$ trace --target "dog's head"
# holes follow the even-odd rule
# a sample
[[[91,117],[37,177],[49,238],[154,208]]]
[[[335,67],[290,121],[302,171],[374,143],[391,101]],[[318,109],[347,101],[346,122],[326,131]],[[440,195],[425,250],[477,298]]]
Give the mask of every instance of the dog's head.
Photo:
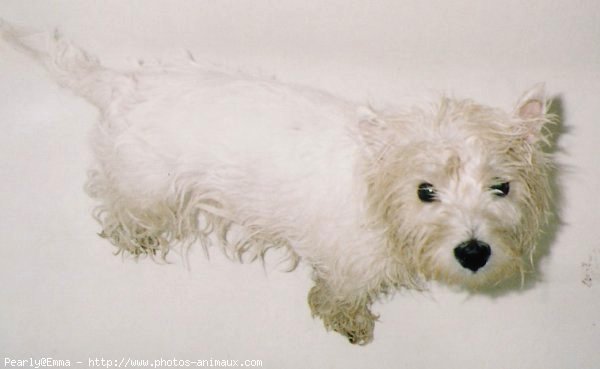
[[[374,226],[383,227],[388,237],[391,256],[398,258],[413,275],[469,287],[476,287],[494,284],[510,276],[524,272],[550,210],[549,157],[542,150],[543,144],[548,142],[545,126],[552,121],[544,95],[543,85],[537,85],[522,96],[512,113],[480,105],[468,100],[444,99],[429,110],[415,109],[408,113],[378,116],[375,112],[360,121],[359,127],[364,149],[363,173],[366,180],[368,205]]]

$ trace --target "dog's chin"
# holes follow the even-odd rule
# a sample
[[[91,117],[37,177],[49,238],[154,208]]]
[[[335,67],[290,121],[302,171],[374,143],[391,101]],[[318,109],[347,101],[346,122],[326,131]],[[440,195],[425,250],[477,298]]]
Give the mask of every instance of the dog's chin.
[[[504,265],[492,265],[484,267],[475,272],[463,268],[459,265],[450,267],[444,270],[440,270],[434,275],[427,276],[428,280],[436,281],[453,289],[464,290],[471,292],[482,292],[492,290],[504,285],[507,281],[511,281],[521,277],[520,269],[513,264],[508,264]]]

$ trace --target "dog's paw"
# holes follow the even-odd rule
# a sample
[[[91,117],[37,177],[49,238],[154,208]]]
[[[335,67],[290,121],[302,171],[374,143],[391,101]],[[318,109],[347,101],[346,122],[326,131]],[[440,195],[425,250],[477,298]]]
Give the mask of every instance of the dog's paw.
[[[365,309],[367,314],[357,315],[350,319],[341,321],[333,322],[332,327],[335,331],[347,337],[350,343],[354,344],[363,345],[370,343],[373,339],[374,324],[376,319],[376,317],[367,310],[369,309]]]
[[[123,252],[127,252],[135,257],[144,256],[148,256],[153,257],[159,254],[163,260],[169,250],[168,243],[161,235],[139,234],[132,235],[128,232],[124,232],[124,228],[120,226],[108,231],[104,230],[98,235],[109,240],[118,248],[117,254]]]

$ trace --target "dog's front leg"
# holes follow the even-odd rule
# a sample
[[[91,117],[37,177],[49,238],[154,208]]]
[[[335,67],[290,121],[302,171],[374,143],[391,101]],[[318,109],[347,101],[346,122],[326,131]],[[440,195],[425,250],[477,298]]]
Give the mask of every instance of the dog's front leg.
[[[348,338],[351,343],[363,345],[368,344],[373,338],[374,324],[378,317],[370,312],[371,299],[367,293],[358,293],[354,292],[349,294],[334,290],[324,279],[317,279],[315,286],[310,291],[308,297],[308,302],[313,315],[321,318],[324,324],[327,329],[332,329]]]

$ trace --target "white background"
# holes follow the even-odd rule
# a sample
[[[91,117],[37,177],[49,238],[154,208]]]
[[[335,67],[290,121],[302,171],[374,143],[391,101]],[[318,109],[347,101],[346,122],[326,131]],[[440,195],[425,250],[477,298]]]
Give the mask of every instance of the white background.
[[[513,0],[503,1],[436,0],[370,1],[345,0],[251,1],[45,1],[1,0],[0,17],[39,29],[59,28],[64,35],[112,66],[128,66],[139,57],[166,59],[186,48],[198,58],[275,76],[282,80],[315,86],[347,98],[379,104],[417,102],[434,90],[510,109],[525,88],[544,80],[562,115],[556,153],[561,166],[558,182],[560,222],[550,233],[538,261],[538,272],[523,289],[472,296],[438,287],[425,294],[406,292],[373,307],[381,316],[372,345],[356,348],[335,333],[327,333],[319,320],[312,320],[305,298],[311,283],[307,266],[286,274],[274,265],[240,265],[227,261],[215,248],[208,261],[198,247],[191,250],[188,267],[174,254],[170,266],[112,256],[113,248],[96,234],[100,229],[89,213],[95,204],[82,192],[90,159],[87,136],[98,114],[93,107],[52,83],[42,68],[0,43],[0,355],[13,358],[49,357],[86,362],[90,358],[260,359],[267,368],[600,368],[600,157],[600,1]]]

